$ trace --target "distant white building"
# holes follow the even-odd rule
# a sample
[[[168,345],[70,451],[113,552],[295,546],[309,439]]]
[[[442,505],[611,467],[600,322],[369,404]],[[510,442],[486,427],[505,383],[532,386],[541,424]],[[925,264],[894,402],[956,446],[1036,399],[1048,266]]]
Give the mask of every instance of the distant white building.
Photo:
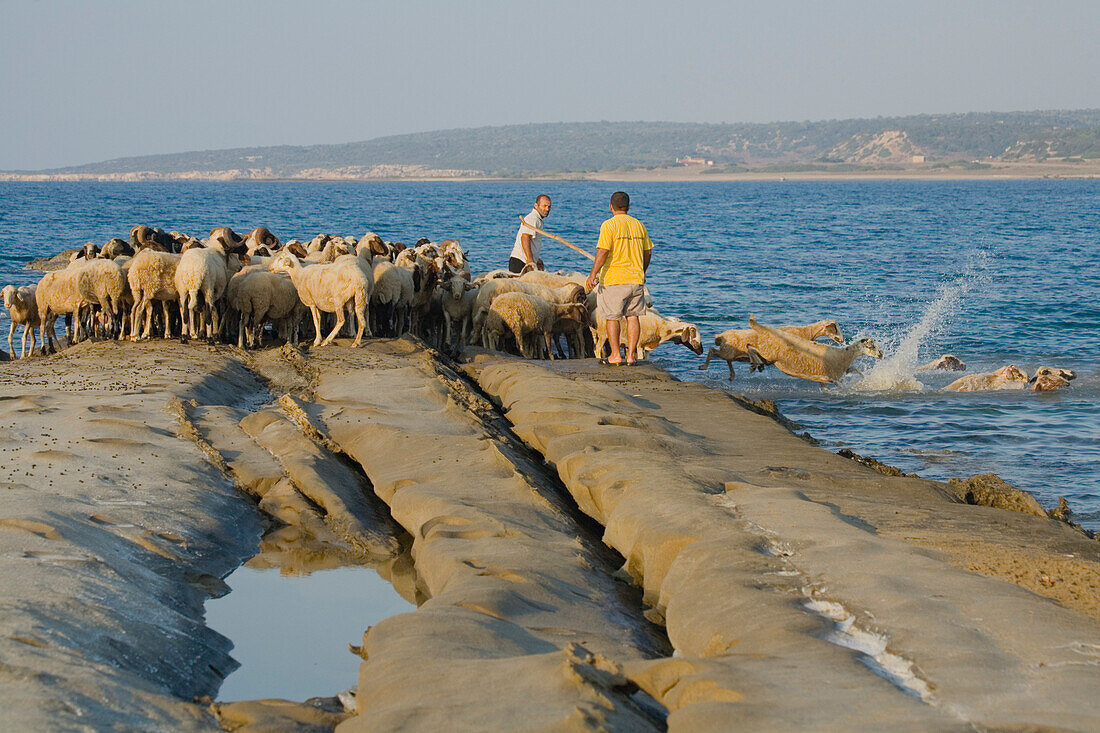
[[[688,166],[705,165],[710,166],[714,165],[714,161],[699,157],[687,157],[683,158],[677,158],[676,163],[681,165]]]

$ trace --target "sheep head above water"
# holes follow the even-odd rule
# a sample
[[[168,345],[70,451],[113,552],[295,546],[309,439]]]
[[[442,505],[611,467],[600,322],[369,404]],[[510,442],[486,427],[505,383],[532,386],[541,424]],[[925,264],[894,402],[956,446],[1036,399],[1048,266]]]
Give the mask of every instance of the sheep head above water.
[[[1043,367],[1038,368],[1030,381],[1032,391],[1052,391],[1069,385],[1070,381],[1076,378],[1076,373],[1071,370],[1059,368]]]

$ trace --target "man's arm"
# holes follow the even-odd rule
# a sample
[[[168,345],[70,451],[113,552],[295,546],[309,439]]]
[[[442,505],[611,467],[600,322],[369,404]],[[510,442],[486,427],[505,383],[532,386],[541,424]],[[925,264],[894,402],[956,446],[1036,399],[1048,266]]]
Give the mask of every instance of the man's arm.
[[[598,274],[602,268],[608,257],[609,249],[598,248],[596,256],[589,276],[586,282],[586,289],[589,291],[593,290],[596,286]]]
[[[643,273],[647,270],[651,260],[651,250],[648,249],[643,252]]]
[[[520,235],[521,247],[524,253],[526,263],[533,263],[533,257],[531,248],[532,236],[531,234],[524,233]]]

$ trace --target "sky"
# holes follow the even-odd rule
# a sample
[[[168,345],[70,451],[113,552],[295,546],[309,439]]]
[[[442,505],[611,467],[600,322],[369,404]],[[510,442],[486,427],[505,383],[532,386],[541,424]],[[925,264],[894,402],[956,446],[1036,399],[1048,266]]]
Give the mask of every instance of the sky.
[[[0,170],[35,170],[137,155],[252,146],[340,143],[429,130],[538,122],[611,121],[763,122],[979,111],[1100,108],[1100,3],[1093,0],[952,0],[870,0],[735,2],[731,0],[537,2],[389,1],[177,0],[0,0]]]

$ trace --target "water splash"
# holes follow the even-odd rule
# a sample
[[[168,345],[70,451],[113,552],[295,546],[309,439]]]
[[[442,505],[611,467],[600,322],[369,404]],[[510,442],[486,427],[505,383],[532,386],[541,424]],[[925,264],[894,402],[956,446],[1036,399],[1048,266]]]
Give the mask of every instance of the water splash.
[[[963,272],[952,281],[941,285],[935,298],[927,305],[918,321],[902,337],[896,349],[880,360],[870,372],[851,387],[858,391],[885,391],[908,392],[921,391],[924,386],[915,376],[920,345],[933,334],[946,326],[961,304],[965,296],[975,287],[988,284],[990,279],[986,271],[988,257],[986,252],[980,251],[973,254]]]

